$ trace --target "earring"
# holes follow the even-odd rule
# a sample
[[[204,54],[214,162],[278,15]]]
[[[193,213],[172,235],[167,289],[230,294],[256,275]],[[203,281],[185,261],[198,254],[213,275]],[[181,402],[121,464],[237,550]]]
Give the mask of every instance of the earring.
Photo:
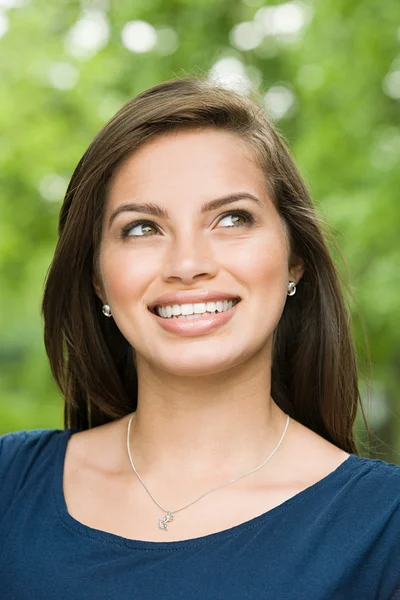
[[[293,296],[296,292],[296,283],[292,281],[290,281],[288,285],[288,289],[287,294],[289,296]]]
[[[102,308],[102,310],[103,314],[107,317],[111,317],[112,315],[110,306],[108,304],[104,304]]]

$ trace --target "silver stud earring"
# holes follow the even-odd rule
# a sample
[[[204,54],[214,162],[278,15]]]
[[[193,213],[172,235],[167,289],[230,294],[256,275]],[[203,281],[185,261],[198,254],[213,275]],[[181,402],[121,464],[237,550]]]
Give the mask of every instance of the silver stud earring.
[[[290,281],[288,285],[288,289],[287,294],[289,296],[293,296],[296,292],[296,283],[292,281]]]
[[[107,317],[111,317],[112,315],[110,306],[108,304],[104,304],[102,308],[102,310],[103,314]]]

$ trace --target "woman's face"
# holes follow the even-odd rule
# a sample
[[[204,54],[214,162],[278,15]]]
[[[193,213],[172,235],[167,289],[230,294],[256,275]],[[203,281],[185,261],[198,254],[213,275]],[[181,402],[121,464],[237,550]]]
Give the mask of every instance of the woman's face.
[[[268,193],[263,173],[252,158],[251,148],[235,134],[211,129],[172,132],[149,142],[127,159],[118,169],[109,187],[103,222],[98,278],[95,282],[95,288],[102,301],[110,305],[113,317],[119,329],[135,350],[138,370],[145,360],[152,368],[180,375],[197,375],[217,373],[237,365],[261,352],[268,357],[271,350],[272,335],[280,319],[287,297],[288,280],[298,281],[302,273],[302,261],[291,261],[285,228]],[[240,302],[230,311],[190,321],[171,317],[168,321],[150,311],[160,296],[181,292],[219,294],[240,298]],[[210,209],[203,211],[203,205],[219,199],[226,199]],[[189,304],[191,299],[183,298],[179,301],[168,300],[167,304]],[[183,331],[174,329],[177,322],[187,328]],[[149,205],[135,208],[134,204]],[[212,301],[207,298],[196,303]]]

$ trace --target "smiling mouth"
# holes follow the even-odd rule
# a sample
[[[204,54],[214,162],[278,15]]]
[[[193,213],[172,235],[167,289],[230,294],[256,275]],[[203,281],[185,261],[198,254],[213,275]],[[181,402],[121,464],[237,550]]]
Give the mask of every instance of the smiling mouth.
[[[188,314],[182,314],[179,309],[179,314],[173,314],[172,305],[169,305],[169,310],[167,310],[166,306],[157,306],[150,308],[149,306],[149,311],[160,318],[167,319],[198,319],[232,310],[241,300],[239,297],[231,300],[201,303],[206,305],[206,311],[199,313],[192,312]],[[227,305],[223,303],[227,301]]]

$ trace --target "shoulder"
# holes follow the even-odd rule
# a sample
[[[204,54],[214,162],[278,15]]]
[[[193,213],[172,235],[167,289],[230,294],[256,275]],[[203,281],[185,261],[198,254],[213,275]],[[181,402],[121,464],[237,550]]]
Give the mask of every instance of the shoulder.
[[[119,472],[127,466],[126,444],[125,445],[127,423],[130,416],[129,416],[86,430],[75,432],[71,437],[66,451],[65,464],[66,470],[88,468],[97,470],[104,470],[108,472]],[[122,439],[124,443],[120,443]],[[128,464],[130,470],[129,461]]]
[[[392,463],[389,463],[379,459],[373,459],[360,457],[355,455],[351,455],[349,460],[352,460],[352,477],[351,481],[363,492],[373,492],[373,498],[375,501],[379,499],[382,500],[386,498],[388,502],[392,501],[400,506],[400,466]],[[367,496],[363,500],[368,501]]]
[[[396,464],[383,461],[384,460],[367,458],[352,454],[351,457],[355,466],[357,466],[362,474],[373,479],[378,479],[389,484],[400,485],[400,466]]]
[[[35,430],[23,430],[5,434],[0,437],[0,472],[12,464],[16,460],[23,456],[26,457],[27,454],[36,454],[42,450],[44,446],[55,441],[55,438],[65,432],[57,429],[37,429]]]
[[[372,566],[376,569],[380,568],[380,572],[385,574],[381,584],[388,585],[393,575],[396,585],[400,584],[399,558],[400,554],[400,466],[377,459],[364,458],[354,455],[350,455],[348,466],[348,477],[345,481],[342,490],[342,505],[346,505],[347,519],[343,520],[343,531],[353,538],[358,552],[362,551],[366,562],[373,557]]]
[[[306,478],[311,483],[321,480],[337,471],[337,475],[334,479],[339,488],[343,486],[346,493],[364,493],[372,488],[377,493],[400,497],[400,466],[373,458],[367,458],[354,454],[349,454],[326,440],[314,432],[294,421],[292,441],[288,448],[290,455],[296,457],[293,462],[297,472],[304,473]],[[369,500],[365,497],[365,501]]]
[[[390,532],[395,531],[400,541],[400,466],[377,459],[367,458],[353,454],[346,453],[307,429],[295,423],[293,429],[292,442],[289,447],[292,456],[296,457],[294,461],[295,473],[292,473],[293,478],[299,479],[299,472],[304,480],[303,489],[317,482],[316,488],[311,488],[325,504],[324,509],[328,515],[332,510],[336,515],[336,522],[340,522],[344,528],[357,524],[363,531],[366,522],[375,523],[375,533],[384,529],[389,522],[396,527],[389,527]]]
[[[55,461],[57,444],[64,439],[67,440],[72,430],[44,429],[24,430],[0,436],[0,481],[2,482],[0,498],[1,501],[10,500],[19,490],[23,488],[26,482],[37,477],[44,468]]]
[[[326,498],[328,514],[335,514],[335,522],[339,529],[360,541],[359,533],[362,537],[363,543],[390,561],[389,555],[399,556],[400,550],[400,466],[375,459],[363,458],[352,453],[336,473],[329,488],[330,494]]]

